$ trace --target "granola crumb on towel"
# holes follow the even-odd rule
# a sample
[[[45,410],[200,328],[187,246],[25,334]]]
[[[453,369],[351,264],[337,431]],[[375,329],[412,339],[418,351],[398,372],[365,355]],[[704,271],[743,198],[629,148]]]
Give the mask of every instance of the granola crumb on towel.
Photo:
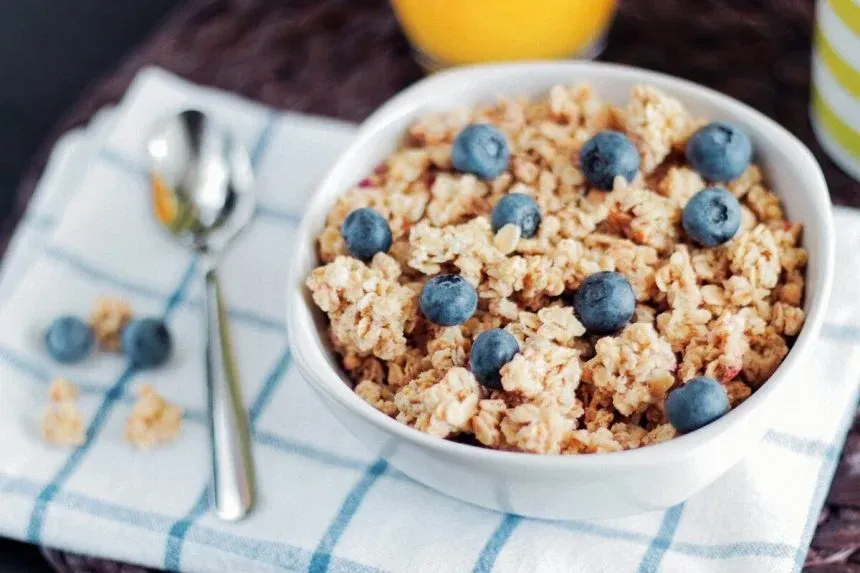
[[[96,341],[100,347],[106,350],[115,352],[120,350],[122,330],[132,318],[132,310],[130,304],[124,300],[112,297],[100,297],[95,303],[90,315],[90,321]]]
[[[141,449],[151,449],[157,446],[175,439],[181,430],[183,413],[180,408],[161,397],[151,385],[143,384],[138,391],[138,397],[133,407],[132,412],[127,421],[125,436],[126,441]]]
[[[79,446],[85,441],[85,430],[82,417],[77,407],[78,388],[66,378],[58,377],[52,383],[49,388],[49,403],[44,410],[41,421],[41,431],[44,439],[53,444],[61,446]]]

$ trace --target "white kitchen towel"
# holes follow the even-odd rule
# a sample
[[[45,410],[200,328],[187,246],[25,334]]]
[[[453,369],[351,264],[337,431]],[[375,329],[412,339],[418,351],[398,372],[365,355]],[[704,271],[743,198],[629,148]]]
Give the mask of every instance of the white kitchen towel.
[[[312,187],[353,134],[353,126],[336,121],[275,112],[235,97],[188,84],[157,69],[141,73],[118,108],[101,114],[87,130],[72,133],[59,143],[5,263],[0,290],[0,536],[172,570],[203,572],[311,571],[480,572],[786,572],[800,569],[855,406],[860,370],[860,283],[853,274],[860,266],[860,214],[837,210],[838,272],[827,324],[811,353],[815,359],[792,375],[801,378],[765,437],[743,462],[694,498],[667,511],[604,521],[547,522],[494,513],[453,500],[409,480],[348,434],[315,399],[291,363],[283,329],[283,289],[293,231]],[[251,518],[236,524],[221,523],[207,511],[208,456],[204,424],[200,287],[189,256],[161,233],[151,216],[142,139],[155,122],[186,106],[200,107],[234,130],[252,151],[259,177],[257,217],[223,262],[223,277],[252,426],[260,490],[259,508]],[[59,366],[48,358],[41,343],[45,326],[58,314],[87,314],[95,298],[106,293],[128,299],[138,315],[165,315],[174,334],[176,354],[165,368],[139,373],[128,370],[121,356],[98,353],[78,366]],[[147,453],[130,448],[121,438],[136,384],[147,382],[186,410],[186,426],[177,442]],[[79,383],[88,439],[80,449],[53,448],[39,437],[39,416],[50,380],[60,374]]]

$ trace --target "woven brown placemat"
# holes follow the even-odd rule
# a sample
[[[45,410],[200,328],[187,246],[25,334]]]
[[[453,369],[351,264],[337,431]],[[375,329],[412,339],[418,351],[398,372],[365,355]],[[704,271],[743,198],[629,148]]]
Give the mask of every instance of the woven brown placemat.
[[[191,0],[174,13],[152,37],[129,56],[118,70],[95,84],[51,134],[22,181],[18,199],[18,216],[25,206],[56,138],[68,129],[83,124],[102,106],[118,101],[137,71],[145,65],[158,65],[197,82],[229,90],[278,108],[304,111],[358,121],[396,92],[422,76],[385,0]],[[667,72],[718,89],[753,106],[780,122],[809,145],[823,166],[835,203],[860,207],[860,185],[838,170],[815,143],[808,120],[809,69],[814,0],[625,0],[622,4],[602,59]],[[860,573],[860,423],[854,424],[805,567],[812,573]],[[57,571],[139,573],[140,568],[44,550]],[[8,223],[0,238],[4,245],[13,224]]]

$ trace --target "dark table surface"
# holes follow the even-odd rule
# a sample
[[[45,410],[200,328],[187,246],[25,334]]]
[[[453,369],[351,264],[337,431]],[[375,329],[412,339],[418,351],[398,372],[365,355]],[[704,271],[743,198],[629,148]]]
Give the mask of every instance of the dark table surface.
[[[43,166],[49,147],[59,134],[86,121],[100,106],[117,101],[138,69],[145,64],[157,64],[200,83],[223,88],[277,107],[334,116],[358,121],[393,94],[423,75],[411,57],[409,49],[385,0],[189,0],[151,38],[130,54],[119,68],[92,85],[46,139],[19,186],[16,213],[23,208]],[[746,102],[778,121],[808,144],[824,168],[834,203],[860,207],[860,186],[835,167],[816,144],[808,120],[809,68],[814,1],[808,0],[624,0],[602,59],[663,71],[707,85]],[[860,464],[854,463],[860,450],[860,434],[852,432],[807,562],[807,569],[816,573],[860,573]],[[58,568],[69,571],[116,571],[117,565],[50,552]]]
[[[117,2],[113,0],[77,0],[70,2],[51,0],[0,1],[0,140],[0,222],[11,214],[20,177],[32,158],[58,121],[80,98],[87,85],[115,68],[125,54],[142,40],[165,16],[169,9],[180,4],[180,0],[150,0],[134,2]]]

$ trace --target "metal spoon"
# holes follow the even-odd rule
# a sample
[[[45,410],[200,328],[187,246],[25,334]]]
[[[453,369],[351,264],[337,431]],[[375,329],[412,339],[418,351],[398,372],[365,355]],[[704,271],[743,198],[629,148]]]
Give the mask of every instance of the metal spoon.
[[[227,245],[250,220],[256,206],[252,191],[254,176],[247,152],[224,131],[218,128],[201,112],[189,109],[166,122],[148,141],[148,150],[151,160],[152,189],[156,218],[178,241],[197,255],[205,286],[206,374],[212,466],[212,495],[216,514],[224,520],[235,521],[245,516],[254,505],[255,488],[250,449],[248,420],[243,406],[227,317],[216,272],[216,267]]]

